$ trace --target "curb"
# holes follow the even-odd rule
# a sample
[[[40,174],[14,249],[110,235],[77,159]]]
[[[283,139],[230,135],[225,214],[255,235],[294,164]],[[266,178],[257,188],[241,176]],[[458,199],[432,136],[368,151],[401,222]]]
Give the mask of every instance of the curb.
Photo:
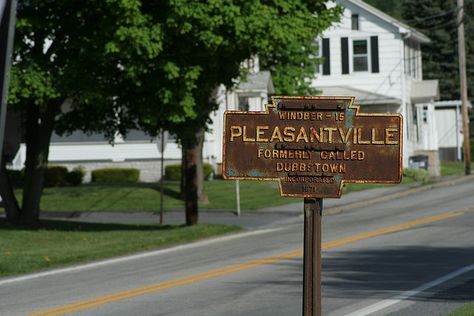
[[[426,191],[433,189],[442,187],[446,187],[474,180],[474,175],[469,175],[467,176],[462,176],[462,177],[449,180],[442,181],[435,183],[416,187],[379,197],[364,200],[359,202],[351,203],[339,206],[331,207],[323,210],[323,215],[334,215],[350,209],[363,207],[382,202],[384,202],[411,195]]]

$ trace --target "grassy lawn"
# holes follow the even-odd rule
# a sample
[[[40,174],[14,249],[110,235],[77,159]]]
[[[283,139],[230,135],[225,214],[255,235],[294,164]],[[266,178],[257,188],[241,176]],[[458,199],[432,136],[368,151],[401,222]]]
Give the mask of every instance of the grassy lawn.
[[[456,161],[454,162],[441,162],[441,175],[444,176],[459,175],[463,175],[464,173],[464,162],[460,161]]]
[[[474,315],[474,303],[470,303],[465,305],[460,308],[449,314],[447,315],[450,316],[470,316]]]
[[[140,183],[138,184],[103,185],[88,184],[77,187],[46,188],[42,197],[41,208],[45,211],[107,211],[114,210],[155,211],[159,210],[160,193],[158,183]],[[269,206],[281,205],[292,201],[281,197],[279,197],[278,184],[274,182],[240,181],[241,209],[254,209]],[[199,204],[201,209],[234,209],[236,204],[235,191],[235,181],[214,180],[205,182],[205,191],[208,197],[208,202]],[[164,210],[183,209],[184,203],[179,194],[179,182],[166,182],[164,193]]]
[[[42,221],[35,229],[10,226],[0,220],[0,276],[31,272],[47,268],[105,258],[159,248],[165,246],[199,239],[240,230],[238,226],[222,225],[168,226],[110,224],[100,224],[57,221]]]
[[[43,211],[63,211],[67,212],[76,211],[84,212],[95,211],[159,211],[160,191],[158,183],[137,183],[135,184],[85,184],[78,187],[63,187],[45,188],[40,206]],[[261,208],[282,205],[299,200],[295,198],[280,197],[278,183],[270,181],[240,181],[241,209],[246,210],[255,210]],[[208,202],[199,204],[201,209],[236,209],[236,186],[235,181],[214,180],[205,182],[205,191],[208,197]],[[179,182],[165,182],[164,197],[164,210],[184,209],[184,203],[179,194]],[[344,193],[379,187],[386,187],[386,184],[352,184],[345,185]],[[16,194],[21,200],[21,191],[17,189]],[[410,179],[404,178],[403,183],[410,183]]]

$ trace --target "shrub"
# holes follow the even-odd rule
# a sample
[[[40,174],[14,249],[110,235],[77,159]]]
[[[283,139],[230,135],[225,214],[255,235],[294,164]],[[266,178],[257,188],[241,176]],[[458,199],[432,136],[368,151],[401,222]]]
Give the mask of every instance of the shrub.
[[[165,166],[165,179],[168,180],[177,181],[181,179],[181,164],[171,164]]]
[[[82,184],[85,174],[86,173],[84,167],[80,166],[76,167],[72,170],[73,171],[67,173],[65,179],[67,183],[73,186],[77,186],[81,184]]]
[[[133,182],[138,182],[140,174],[139,170],[135,168],[104,168],[100,169],[92,170],[91,177],[91,182],[102,183],[110,183]]]
[[[417,169],[405,168],[407,169],[403,169],[403,176],[409,178],[413,179],[413,181],[418,182],[426,183],[429,179],[429,177],[427,171],[424,169]]]
[[[165,167],[165,179],[168,180],[177,181],[181,179],[181,164],[171,164],[166,166]],[[213,167],[211,164],[207,163],[203,163],[203,167],[204,179],[207,180],[212,179],[213,175]]]
[[[204,163],[203,166],[204,179],[207,180],[211,180],[213,177],[213,167],[212,165],[208,163]]]
[[[66,176],[68,172],[67,168],[63,166],[48,166],[45,173],[45,186],[48,187],[61,186],[66,184]]]

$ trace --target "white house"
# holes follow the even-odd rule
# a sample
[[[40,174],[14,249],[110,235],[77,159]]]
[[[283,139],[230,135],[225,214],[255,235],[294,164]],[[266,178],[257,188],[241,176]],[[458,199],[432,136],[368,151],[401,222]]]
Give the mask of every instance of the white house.
[[[316,71],[311,84],[321,91],[321,95],[354,96],[364,112],[379,112],[402,113],[404,120],[404,145],[403,160],[404,166],[408,166],[409,156],[424,154],[429,156],[431,175],[439,175],[439,167],[437,132],[433,101],[438,98],[438,80],[423,80],[421,52],[422,45],[430,42],[428,37],[403,23],[359,0],[334,0],[345,8],[341,21],[324,32],[321,38],[317,38],[323,62]],[[125,140],[118,138],[113,148],[100,137],[91,138],[79,133],[67,138],[54,138],[50,150],[50,162],[73,166],[80,164],[89,169],[113,165],[139,167],[142,171],[142,180],[151,181],[159,178],[158,163],[160,156],[155,141],[138,132],[134,132]],[[241,82],[232,92],[220,87],[217,99],[220,107],[212,116],[213,123],[205,137],[203,152],[204,160],[217,166],[221,161],[223,111],[228,110],[262,110],[268,99],[274,92],[270,72],[259,70],[258,58],[253,58],[244,65],[251,70],[246,82]],[[171,142],[166,147],[164,155],[168,162],[178,162],[181,157],[181,150],[175,142]],[[20,166],[24,160],[25,149],[23,145],[14,160],[14,165]]]
[[[64,165],[71,169],[79,165],[90,171],[98,168],[115,167],[129,167],[141,169],[140,181],[157,181],[160,177],[160,162],[161,154],[158,149],[156,140],[137,130],[129,132],[125,139],[117,134],[113,146],[108,143],[102,134],[87,135],[79,131],[67,136],[60,136],[53,134],[50,147],[49,160],[50,164],[59,164]],[[217,100],[220,106],[211,116],[213,123],[206,134],[203,149],[203,160],[214,165],[216,172],[220,172],[221,154],[223,126],[223,111],[228,110],[246,110],[255,111],[263,109],[274,89],[272,79],[269,71],[259,71],[258,58],[252,58],[246,66],[250,68],[250,72],[245,81],[240,83],[231,91],[226,90],[223,85],[219,88]],[[181,163],[181,147],[171,138],[165,146],[164,158],[166,164]],[[16,169],[23,168],[26,156],[26,145],[21,143],[19,149],[12,161],[11,168]],[[86,181],[90,180],[90,172],[87,172]]]
[[[438,144],[435,125],[433,101],[439,97],[437,80],[423,80],[421,52],[422,45],[431,42],[427,36],[360,0],[336,0],[337,3],[345,8],[341,21],[335,24],[323,33],[322,38],[316,40],[320,43],[320,55],[323,61],[312,84],[325,95],[355,96],[363,112],[379,112],[402,113],[404,120],[404,141],[403,160],[404,166],[408,166],[409,156],[424,154],[429,156],[431,174],[439,175]]]

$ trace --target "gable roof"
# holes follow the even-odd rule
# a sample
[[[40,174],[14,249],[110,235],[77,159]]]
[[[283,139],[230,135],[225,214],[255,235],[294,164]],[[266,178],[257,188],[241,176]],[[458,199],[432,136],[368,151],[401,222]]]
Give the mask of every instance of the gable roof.
[[[355,96],[355,103],[359,105],[373,105],[392,104],[396,104],[398,105],[402,103],[400,99],[393,97],[377,93],[356,88],[348,86],[317,86],[316,88],[322,92],[321,95],[332,96]]]
[[[346,1],[354,5],[359,7],[386,22],[396,27],[400,33],[404,35],[406,39],[408,38],[412,38],[417,41],[421,43],[429,43],[430,39],[425,35],[417,30],[402,22],[385,13],[370,5],[360,0],[344,0],[339,2]]]
[[[251,73],[247,75],[246,81],[240,82],[236,90],[241,91],[256,91],[254,90],[263,91],[267,91],[268,94],[274,94],[274,88],[272,79],[270,71],[259,71],[261,72]]]

